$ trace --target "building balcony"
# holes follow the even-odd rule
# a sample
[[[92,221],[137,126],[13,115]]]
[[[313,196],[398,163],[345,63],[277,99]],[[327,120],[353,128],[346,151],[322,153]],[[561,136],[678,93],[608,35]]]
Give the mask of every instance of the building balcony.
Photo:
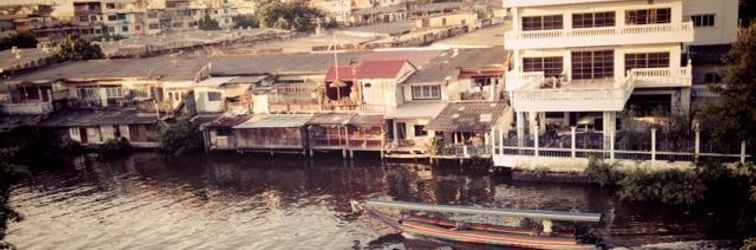
[[[633,69],[628,72],[628,74],[633,82],[635,88],[653,88],[676,87],[692,87],[692,69],[690,62],[687,67],[675,68],[645,68]]]
[[[507,73],[506,79],[507,89],[511,94],[514,110],[518,112],[588,112],[611,111],[622,111],[627,101],[635,88],[691,87],[692,81],[692,71],[691,66],[680,68],[643,68],[630,70],[625,78],[620,80],[611,79],[587,80],[568,80],[544,77],[543,72],[527,72],[523,73],[511,72]]]
[[[648,44],[671,43],[688,43],[694,41],[694,28],[692,22],[675,23],[606,27],[578,29],[547,30],[531,31],[511,31],[506,33],[505,38],[505,47],[512,50],[529,49],[540,49],[574,47],[604,46],[609,45],[631,45]]]
[[[10,103],[3,104],[3,108],[5,113],[10,114],[33,115],[49,114],[54,110],[52,102],[32,101],[28,101],[30,102]]]

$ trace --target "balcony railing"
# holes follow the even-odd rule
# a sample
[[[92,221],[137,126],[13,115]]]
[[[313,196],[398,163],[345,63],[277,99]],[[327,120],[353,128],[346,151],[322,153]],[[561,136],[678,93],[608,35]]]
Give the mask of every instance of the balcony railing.
[[[3,104],[4,108],[4,112],[10,114],[24,114],[28,115],[45,114],[51,113],[53,110],[53,106],[51,102],[22,102],[20,103],[9,103]]]
[[[634,82],[635,86],[639,88],[648,87],[688,87],[692,86],[692,68],[689,63],[687,67],[677,68],[639,68],[630,70],[629,74]]]
[[[692,22],[685,22],[681,23],[652,24],[644,25],[638,25],[576,29],[549,30],[529,31],[511,31],[506,33],[505,38],[505,46],[509,49],[561,48],[566,46],[571,47],[596,46],[618,44],[644,44],[693,42],[694,38],[694,28]]]

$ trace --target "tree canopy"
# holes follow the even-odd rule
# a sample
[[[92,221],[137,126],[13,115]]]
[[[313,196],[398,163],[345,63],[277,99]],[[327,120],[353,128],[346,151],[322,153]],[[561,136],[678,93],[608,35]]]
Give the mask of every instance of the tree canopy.
[[[317,9],[308,7],[304,5],[295,3],[285,3],[275,0],[272,1],[261,3],[257,13],[258,19],[261,24],[266,27],[285,29],[291,29],[303,32],[311,31],[315,29],[317,19],[323,17],[323,14]]]
[[[256,16],[252,15],[240,15],[234,17],[234,24],[235,22],[234,28],[238,29],[241,28],[258,28],[260,25],[258,20]]]
[[[708,107],[705,113],[707,120],[715,121],[716,125],[705,129],[713,129],[715,138],[722,144],[726,143],[739,145],[738,141],[745,140],[753,142],[756,137],[756,95],[756,24],[752,24],[747,28],[742,30],[738,39],[724,59],[726,66],[723,72],[723,84],[711,86],[721,97],[718,102]],[[750,153],[756,153],[753,147],[750,147]]]
[[[0,39],[0,50],[5,50],[10,49],[14,46],[18,48],[35,48],[38,42],[36,38],[32,34],[28,33],[20,33]]]
[[[218,22],[210,17],[210,16],[206,14],[198,23],[199,29],[204,30],[221,30],[221,28]]]
[[[99,59],[105,57],[100,46],[82,38],[75,36],[70,35],[60,43],[58,45],[55,52],[55,57],[59,60],[63,61],[76,60],[82,60]]]
[[[198,126],[187,119],[179,119],[174,123],[166,126],[161,129],[159,136],[159,141],[161,146],[160,151],[166,156],[178,156],[185,153],[197,151],[203,147],[202,137],[200,133],[198,133],[199,129]]]

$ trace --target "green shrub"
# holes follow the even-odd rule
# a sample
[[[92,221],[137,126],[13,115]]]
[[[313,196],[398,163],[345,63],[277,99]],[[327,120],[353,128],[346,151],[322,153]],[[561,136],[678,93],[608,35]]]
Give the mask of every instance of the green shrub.
[[[186,119],[182,119],[172,124],[162,127],[159,135],[160,151],[166,156],[178,156],[185,153],[197,151],[203,147],[203,143],[202,136],[197,125]]]
[[[699,176],[695,171],[686,171],[674,169],[659,171],[649,171],[645,169],[637,169],[632,171],[625,173],[624,177],[618,182],[619,186],[618,195],[623,200],[638,202],[652,202],[673,205],[681,205],[692,206],[699,202],[703,201],[708,190],[706,183]]]
[[[126,155],[131,152],[132,147],[131,146],[127,139],[123,138],[118,139],[110,139],[100,146],[97,150],[98,157],[101,159],[114,159]]]
[[[613,186],[617,185],[617,182],[622,178],[622,174],[617,170],[618,164],[617,162],[611,163],[605,162],[600,159],[596,157],[591,157],[589,160],[589,166],[584,170],[584,174],[588,177],[591,183],[595,183],[602,187],[609,186]]]

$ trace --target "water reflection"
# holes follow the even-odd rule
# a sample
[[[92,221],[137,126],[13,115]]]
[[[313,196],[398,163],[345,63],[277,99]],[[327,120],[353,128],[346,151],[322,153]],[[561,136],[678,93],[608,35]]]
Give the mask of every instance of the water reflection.
[[[617,205],[603,191],[579,186],[514,184],[497,174],[492,174],[486,169],[453,166],[433,167],[421,164],[397,164],[385,165],[375,160],[360,161],[345,163],[339,160],[320,159],[316,161],[275,158],[257,158],[232,154],[188,157],[173,161],[167,161],[154,154],[137,154],[122,160],[108,163],[95,162],[90,159],[79,159],[73,164],[62,164],[53,171],[38,174],[35,179],[15,190],[12,195],[12,205],[27,216],[25,221],[11,225],[7,240],[24,249],[352,249],[432,248],[440,244],[405,239],[373,221],[352,213],[348,201],[375,197],[418,202],[532,209],[539,208],[564,210],[575,209],[594,212],[617,212],[619,219],[606,227],[608,238],[628,244],[652,243],[661,228],[679,239],[679,232],[701,238],[688,224],[697,224],[683,219],[664,220],[668,215],[643,215],[632,209]]]

